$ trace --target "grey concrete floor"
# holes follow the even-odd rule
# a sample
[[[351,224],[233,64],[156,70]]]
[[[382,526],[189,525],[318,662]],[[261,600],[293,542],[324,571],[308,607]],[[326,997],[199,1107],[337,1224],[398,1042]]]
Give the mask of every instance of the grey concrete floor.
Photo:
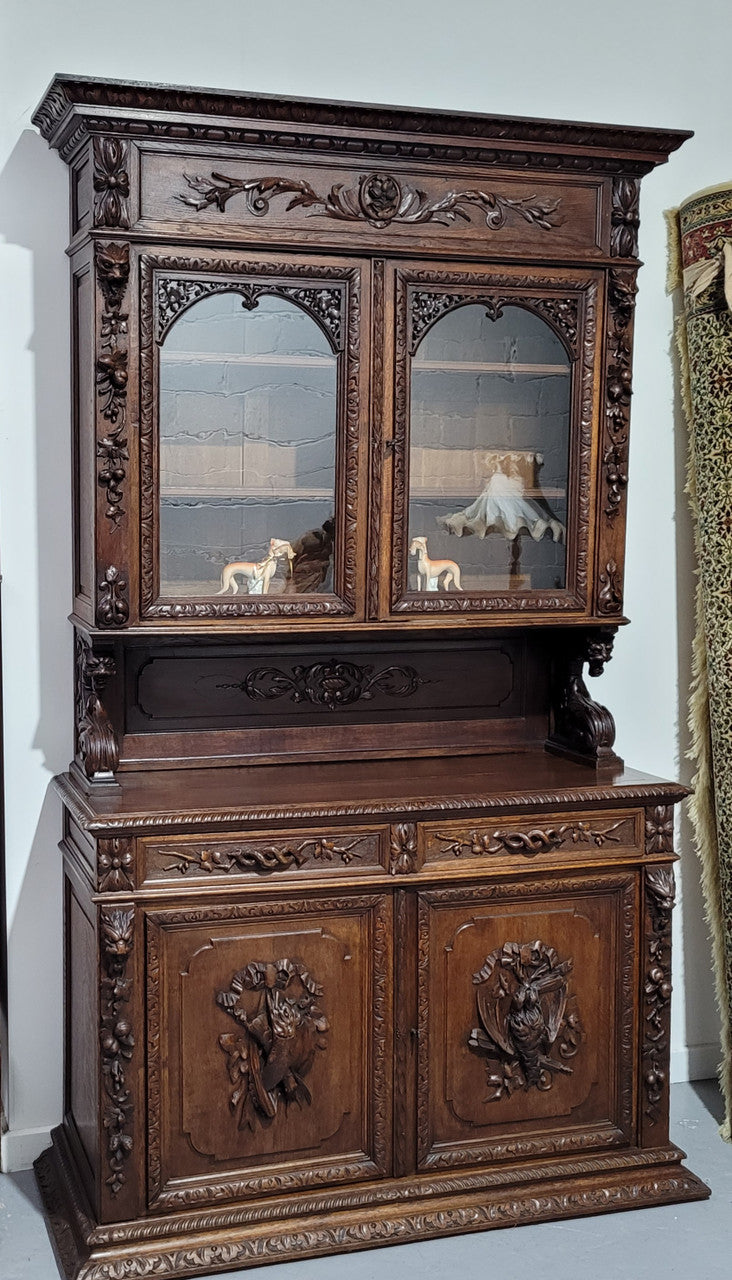
[[[671,1139],[688,1153],[687,1165],[711,1187],[713,1197],[708,1201],[493,1231],[269,1267],[260,1271],[261,1280],[343,1280],[344,1269],[349,1280],[449,1280],[456,1273],[513,1280],[673,1280],[732,1280],[732,1146],[721,1141],[716,1130],[721,1117],[721,1102],[715,1081],[673,1085],[671,1092]],[[58,1273],[40,1210],[40,1202],[32,1172],[0,1175],[0,1280],[58,1280]],[[241,1280],[252,1272],[227,1272],[229,1280]]]

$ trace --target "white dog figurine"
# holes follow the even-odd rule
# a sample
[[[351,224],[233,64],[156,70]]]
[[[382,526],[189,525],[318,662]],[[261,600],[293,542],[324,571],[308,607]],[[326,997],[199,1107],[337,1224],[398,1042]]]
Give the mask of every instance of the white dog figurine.
[[[417,567],[418,589],[424,591],[451,590],[462,590],[460,568],[454,561],[446,559],[442,560],[431,560],[428,555],[426,537],[413,537],[410,546],[410,555],[417,555]]]
[[[268,594],[270,583],[277,566],[277,557],[270,552],[259,562],[230,562],[224,568],[221,575],[221,588],[217,594],[224,594],[230,591],[233,596],[239,592],[238,576],[242,577],[247,583],[248,595]]]

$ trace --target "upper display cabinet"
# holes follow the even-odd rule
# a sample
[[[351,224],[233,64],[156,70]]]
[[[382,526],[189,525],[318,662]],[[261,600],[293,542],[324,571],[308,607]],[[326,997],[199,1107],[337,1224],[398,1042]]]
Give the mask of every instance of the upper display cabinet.
[[[72,168],[71,243],[74,369],[75,615],[84,630],[316,630],[324,626],[498,624],[619,621],[621,612],[639,179],[688,136],[680,133],[321,103],[58,77],[35,115],[35,123]]]

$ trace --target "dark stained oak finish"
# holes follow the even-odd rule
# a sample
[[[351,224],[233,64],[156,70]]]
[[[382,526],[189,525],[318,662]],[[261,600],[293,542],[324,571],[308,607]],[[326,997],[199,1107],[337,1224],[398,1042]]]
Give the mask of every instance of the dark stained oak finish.
[[[70,167],[74,480],[75,761],[57,781],[64,808],[66,1048],[64,1120],[36,1167],[61,1269],[69,1280],[181,1277],[456,1233],[707,1196],[668,1138],[671,913],[674,899],[673,809],[686,788],[625,768],[614,747],[615,722],[584,681],[600,675],[623,617],[623,574],[639,180],[685,140],[687,133],[275,98],[57,76],[33,119]],[[430,441],[413,443],[412,356],[440,321],[472,306],[490,324],[521,315],[539,354],[488,358],[472,350],[456,369],[542,379],[548,406],[494,395],[494,419],[528,466],[548,468],[555,481],[522,480],[544,506],[535,584],[506,528],[507,563],[443,591],[417,575],[411,497],[465,508],[496,463],[493,450],[465,480],[457,449],[426,477]],[[239,503],[252,521],[270,478],[255,406],[252,459],[226,490],[218,482],[231,441],[204,394],[179,379],[187,361],[210,371],[224,350],[230,379],[261,362],[266,384],[295,395],[307,365],[334,375],[333,486],[305,493],[318,517],[305,522],[272,591],[218,589],[229,513]],[[239,317],[274,311],[308,330],[278,384],[283,359],[248,347],[163,348],[195,309],[225,299]],[[165,387],[200,396],[191,410],[178,402],[187,445],[164,436]],[[460,426],[461,392],[441,382],[430,409]],[[165,569],[168,551],[206,574]],[[205,510],[200,537],[177,517]],[[302,501],[294,471],[281,501]],[[198,472],[179,461],[194,439]],[[546,425],[539,458],[531,415]]]

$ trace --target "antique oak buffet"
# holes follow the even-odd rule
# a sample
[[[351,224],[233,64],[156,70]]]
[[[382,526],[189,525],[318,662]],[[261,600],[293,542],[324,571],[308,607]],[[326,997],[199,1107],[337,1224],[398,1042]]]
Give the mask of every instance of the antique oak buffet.
[[[71,169],[76,759],[58,783],[64,806],[66,1044],[64,1121],[37,1168],[62,1268],[92,1280],[205,1272],[552,1218],[698,1198],[709,1194],[668,1139],[670,932],[674,894],[673,809],[684,788],[626,770],[615,752],[613,716],[590,697],[582,673],[600,674],[623,616],[624,533],[640,178],[689,136],[665,131],[468,115],[57,77],[33,119]]]

